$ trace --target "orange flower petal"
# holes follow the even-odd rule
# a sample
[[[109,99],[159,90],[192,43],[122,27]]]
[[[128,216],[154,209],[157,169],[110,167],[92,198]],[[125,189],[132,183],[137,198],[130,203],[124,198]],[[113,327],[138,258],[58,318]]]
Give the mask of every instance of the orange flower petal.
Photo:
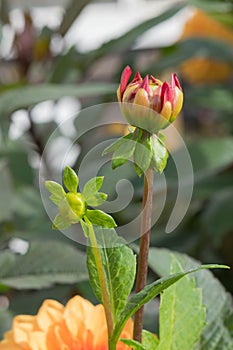
[[[47,331],[51,325],[58,322],[62,319],[64,311],[64,306],[58,302],[57,301],[48,299],[44,301],[36,317],[36,321],[38,326],[40,330]]]

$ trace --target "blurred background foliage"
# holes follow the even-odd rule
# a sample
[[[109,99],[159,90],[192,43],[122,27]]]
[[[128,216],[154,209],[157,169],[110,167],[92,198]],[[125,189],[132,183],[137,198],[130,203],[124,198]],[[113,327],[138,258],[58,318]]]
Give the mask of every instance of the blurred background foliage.
[[[17,1],[2,0],[0,24],[1,51],[0,64],[0,297],[0,335],[10,327],[12,316],[19,313],[35,313],[44,298],[55,298],[63,302],[77,292],[95,302],[89,285],[85,262],[85,247],[70,240],[59,232],[52,232],[51,222],[44,209],[39,192],[38,175],[40,160],[49,137],[62,120],[76,111],[95,104],[116,101],[116,88],[123,68],[127,63],[144,74],[150,72],[163,80],[173,71],[177,72],[185,93],[185,103],[182,115],[178,118],[176,126],[187,144],[193,164],[195,185],[190,207],[182,223],[170,234],[164,234],[167,221],[176,198],[177,188],[177,175],[171,158],[165,173],[168,188],[166,205],[161,216],[152,231],[152,247],[163,247],[185,253],[204,263],[222,263],[233,266],[233,117],[232,61],[233,55],[233,6],[231,1],[224,0],[148,1],[57,1],[55,9],[53,1],[22,1],[20,6]],[[125,165],[118,171],[111,173],[110,163],[99,169],[99,174],[106,175],[105,190],[112,199],[116,197],[116,182],[129,176],[135,191],[133,201],[122,211],[114,214],[119,225],[126,223],[140,212],[140,201],[142,193],[142,181],[135,176],[131,165]],[[119,19],[117,10],[121,9],[131,24],[122,28],[107,40],[89,45],[84,32],[80,42],[75,36],[75,29],[88,19],[88,10],[92,5],[94,9],[101,5],[95,21],[88,29],[89,36],[102,26],[105,32],[111,29],[111,22],[104,20],[107,13],[100,10],[111,8],[115,15],[115,22]],[[82,159],[95,143],[122,135],[126,130],[114,125],[103,130],[92,131],[78,142],[78,150],[69,164],[77,170]],[[233,292],[233,271],[216,271],[217,276],[228,291]],[[55,19],[52,25],[37,22],[36,9],[45,7]],[[70,131],[60,129],[59,137],[64,141],[59,147],[56,143],[55,152],[68,147],[73,137]],[[159,186],[159,176],[155,178],[155,201],[159,201],[164,189]],[[147,326],[153,330],[154,317],[148,307]],[[179,144],[169,138],[169,147],[179,153]],[[132,22],[133,13],[141,13],[147,10],[147,15]],[[53,178],[53,164],[49,160],[47,166]],[[159,272],[152,266],[150,278]],[[179,27],[176,39],[171,33]]]

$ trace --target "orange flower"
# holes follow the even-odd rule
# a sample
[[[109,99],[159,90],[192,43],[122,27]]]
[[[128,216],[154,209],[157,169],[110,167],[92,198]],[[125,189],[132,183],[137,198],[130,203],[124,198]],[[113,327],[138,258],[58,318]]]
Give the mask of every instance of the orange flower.
[[[187,60],[181,64],[180,68],[183,76],[186,80],[192,84],[211,83],[220,82],[228,80],[232,73],[232,68],[230,64],[225,62],[221,62],[213,57],[212,59],[204,57],[194,57]],[[189,39],[191,37],[195,37],[215,39],[220,40],[227,43],[231,45],[233,42],[233,34],[232,30],[231,30],[204,13],[198,10],[196,10],[194,14],[187,22],[182,33],[181,40]]]
[[[108,350],[108,345],[107,326],[103,306],[99,305],[95,306],[88,301],[79,296],[75,296],[69,301],[65,307],[55,300],[45,300],[36,316],[20,315],[15,317],[13,323],[12,330],[6,333],[3,340],[0,343],[0,350]],[[120,337],[131,339],[133,331],[133,323],[131,318],[127,323]],[[125,350],[130,348],[119,341],[117,345],[117,350]]]

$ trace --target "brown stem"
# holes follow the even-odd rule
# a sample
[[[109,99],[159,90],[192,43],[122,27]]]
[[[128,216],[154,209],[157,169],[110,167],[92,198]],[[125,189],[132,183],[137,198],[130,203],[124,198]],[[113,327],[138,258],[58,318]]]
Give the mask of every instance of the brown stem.
[[[136,285],[136,292],[138,292],[144,288],[146,284],[147,278],[148,263],[148,259],[150,240],[151,218],[152,211],[153,193],[154,172],[152,168],[149,168],[144,175],[144,181],[143,202],[142,209],[143,207],[141,226],[141,231],[140,248],[138,260],[138,267]],[[143,321],[144,311],[144,307],[142,307],[135,313],[134,324],[134,339],[141,342],[142,338]]]

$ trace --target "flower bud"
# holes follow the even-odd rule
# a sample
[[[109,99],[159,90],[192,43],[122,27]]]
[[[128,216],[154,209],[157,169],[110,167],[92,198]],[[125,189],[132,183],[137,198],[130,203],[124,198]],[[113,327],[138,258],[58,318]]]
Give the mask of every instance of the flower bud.
[[[117,92],[118,101],[122,103],[121,109],[128,122],[133,125],[141,128],[153,133],[158,131],[166,127],[175,120],[181,110],[183,103],[183,93],[177,77],[175,73],[172,74],[171,79],[171,83],[165,82],[163,83],[158,79],[151,75],[149,79],[148,74],[143,80],[139,72],[137,72],[133,80],[128,84],[129,79],[132,73],[131,69],[128,65],[122,73],[120,85]],[[139,108],[140,105],[143,108]]]
[[[80,219],[85,215],[87,206],[86,202],[82,194],[80,193],[74,193],[70,192],[66,194],[66,199],[70,207],[77,217]]]

